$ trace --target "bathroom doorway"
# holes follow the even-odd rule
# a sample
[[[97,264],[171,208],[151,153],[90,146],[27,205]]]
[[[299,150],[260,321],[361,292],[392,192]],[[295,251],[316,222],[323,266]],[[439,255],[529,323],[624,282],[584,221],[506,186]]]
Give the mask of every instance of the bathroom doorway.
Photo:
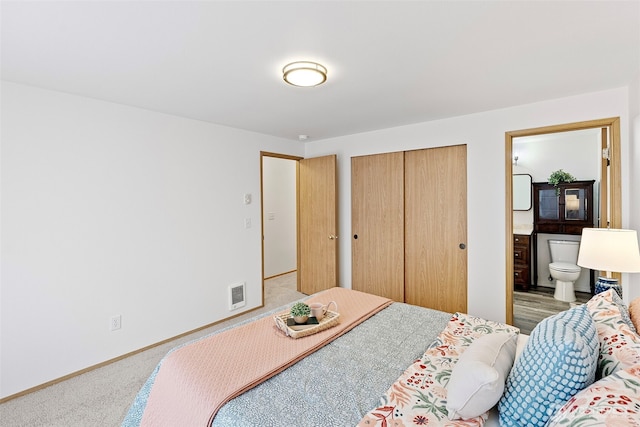
[[[559,234],[549,229],[562,228],[546,222],[541,229],[536,228],[537,233],[532,233],[529,238],[530,248],[528,260],[516,260],[516,267],[527,266],[526,274],[521,274],[516,282],[515,290],[534,290],[540,287],[555,290],[555,282],[548,267],[551,261],[549,241],[567,241],[578,242],[581,238],[581,227],[586,223],[588,227],[600,227],[600,216],[599,201],[601,184],[606,184],[601,178],[601,129],[586,129],[563,132],[513,138],[513,148],[514,158],[519,157],[512,165],[514,177],[528,176],[534,184],[528,183],[531,190],[535,185],[542,193],[529,191],[529,210],[514,210],[513,215],[514,236],[531,232],[535,221],[534,211],[536,204],[532,199],[538,199],[540,194],[555,195],[553,190],[544,189],[539,183],[546,183],[553,172],[561,170],[572,175],[576,181],[575,185],[582,181],[582,190],[568,190],[577,191],[588,199],[581,204],[580,214],[585,213],[584,221],[580,221],[580,226],[572,226],[570,231]],[[572,286],[576,291],[591,293],[594,281],[588,271],[582,272]],[[522,189],[514,185],[513,191],[514,203]],[[557,197],[551,197],[550,202],[554,203]],[[577,250],[573,264],[577,260]],[[567,207],[571,200],[567,198]],[[527,239],[526,235],[520,239]]]
[[[596,159],[600,167],[600,182],[599,197],[602,201],[598,209],[601,223],[616,228],[621,228],[621,192],[620,147],[620,129],[619,118],[604,119],[507,132],[505,133],[506,189],[506,304],[506,319],[509,324],[513,324],[514,318],[514,279],[513,240],[514,224],[513,203],[513,181],[515,152],[513,143],[519,138],[530,137],[553,136],[570,132],[593,129],[602,135],[601,142],[607,149],[608,159]],[[523,159],[519,152],[517,164],[523,165]],[[599,157],[600,150],[594,150],[594,157]],[[536,144],[533,138],[531,143]]]

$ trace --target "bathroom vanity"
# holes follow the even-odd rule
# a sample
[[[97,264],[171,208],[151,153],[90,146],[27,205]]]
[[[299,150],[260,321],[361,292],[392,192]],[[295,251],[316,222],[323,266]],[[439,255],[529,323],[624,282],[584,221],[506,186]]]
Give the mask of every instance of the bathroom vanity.
[[[516,289],[520,289],[525,291],[529,290],[531,283],[531,238],[530,234],[514,234],[513,237],[514,263],[513,267],[514,277],[514,284]]]

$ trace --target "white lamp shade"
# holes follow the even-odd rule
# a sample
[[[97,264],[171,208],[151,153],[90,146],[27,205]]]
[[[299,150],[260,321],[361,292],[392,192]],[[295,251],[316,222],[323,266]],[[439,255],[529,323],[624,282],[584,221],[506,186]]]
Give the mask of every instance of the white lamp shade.
[[[633,273],[640,272],[640,252],[638,243],[637,232],[633,230],[612,229],[598,228],[583,228],[577,264],[582,267],[602,271],[610,272]]]

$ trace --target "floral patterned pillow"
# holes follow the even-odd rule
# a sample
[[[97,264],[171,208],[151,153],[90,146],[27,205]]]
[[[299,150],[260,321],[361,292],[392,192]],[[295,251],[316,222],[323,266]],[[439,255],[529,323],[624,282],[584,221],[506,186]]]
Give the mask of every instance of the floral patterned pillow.
[[[429,347],[421,358],[408,368],[383,396],[379,405],[368,413],[359,423],[358,427],[371,426],[396,426],[431,425],[464,426],[470,427],[483,425],[486,418],[486,414],[467,420],[448,420],[447,401],[447,386],[453,369],[462,353],[478,338],[484,335],[503,332],[516,334],[520,331],[514,327],[457,312],[452,317],[446,327]]]
[[[624,302],[617,292],[611,292],[612,301],[616,305],[620,312],[622,319],[630,328],[633,332],[637,334],[637,330],[630,317],[630,309]]]
[[[548,426],[614,426],[619,427],[640,425],[640,364],[617,372],[602,379],[583,390],[570,399],[550,420]]]
[[[634,300],[630,302],[629,307],[630,318],[636,329],[636,331],[640,331],[640,297],[639,297],[634,299]]]
[[[619,308],[614,301],[612,289],[593,296],[586,304],[596,326],[600,348],[600,352],[596,377],[600,379],[617,371],[640,364],[640,336],[633,332],[623,319]]]

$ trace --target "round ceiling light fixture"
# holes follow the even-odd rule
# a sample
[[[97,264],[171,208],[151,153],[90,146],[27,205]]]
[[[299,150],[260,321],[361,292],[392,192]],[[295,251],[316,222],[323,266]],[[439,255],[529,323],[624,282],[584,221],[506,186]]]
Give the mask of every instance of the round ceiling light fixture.
[[[287,64],[283,69],[283,77],[284,81],[292,85],[302,87],[310,87],[317,86],[325,82],[327,78],[327,69],[320,64],[308,61],[298,61]]]

